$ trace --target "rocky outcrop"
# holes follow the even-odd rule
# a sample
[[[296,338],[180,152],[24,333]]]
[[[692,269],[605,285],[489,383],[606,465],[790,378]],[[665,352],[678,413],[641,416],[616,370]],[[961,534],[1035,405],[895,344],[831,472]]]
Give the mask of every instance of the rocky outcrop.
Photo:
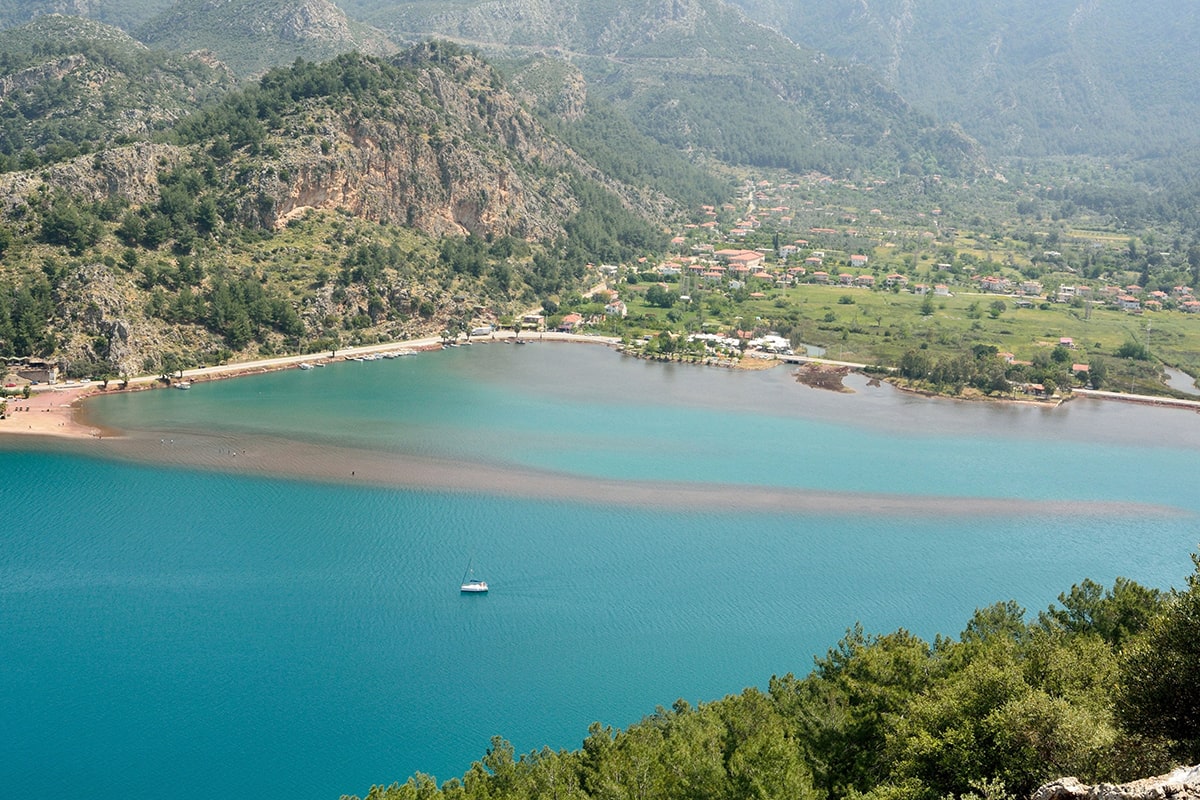
[[[569,150],[546,135],[536,119],[509,92],[496,88],[491,68],[472,56],[459,56],[450,63],[419,69],[411,86],[394,89],[388,108],[365,118],[354,110],[322,112],[321,119],[307,122],[319,135],[282,141],[279,161],[263,168],[246,186],[244,213],[265,226],[278,228],[312,210],[339,209],[372,221],[406,224],[432,235],[510,236],[541,241],[561,235],[563,222],[579,207],[571,192],[569,173],[591,174],[595,171]],[[258,199],[272,198],[266,206]]]
[[[50,81],[60,80],[86,63],[86,58],[81,55],[70,55],[57,59],[22,70],[10,75],[0,77],[0,102],[14,92],[27,91]]]
[[[144,353],[161,350],[161,336],[134,309],[138,304],[131,301],[111,269],[102,264],[92,263],[78,266],[64,279],[57,292],[56,315],[61,327],[59,359],[71,371],[79,372],[72,367],[85,364],[108,365],[102,370],[122,375],[140,374],[144,367]]]
[[[0,174],[0,215],[14,219],[13,212],[42,187],[66,190],[79,200],[92,202],[121,196],[136,205],[156,200],[159,192],[158,171],[172,168],[188,157],[190,151],[175,146],[140,143],[117,148],[55,164],[33,171]]]
[[[1200,800],[1200,766],[1179,767],[1169,774],[1118,785],[1108,784],[1085,785],[1073,777],[1064,778],[1042,786],[1032,795],[1032,800],[1168,800]]]

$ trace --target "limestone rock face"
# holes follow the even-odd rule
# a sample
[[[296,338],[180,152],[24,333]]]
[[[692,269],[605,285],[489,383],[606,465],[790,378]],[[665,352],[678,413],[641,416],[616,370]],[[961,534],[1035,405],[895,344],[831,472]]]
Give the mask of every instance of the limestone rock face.
[[[41,187],[68,190],[82,201],[93,202],[112,197],[123,197],[135,205],[155,201],[159,195],[158,173],[176,166],[188,156],[188,151],[174,146],[145,143],[138,143],[50,165],[34,171],[14,172],[0,175],[0,215],[8,215],[17,207],[23,204]]]
[[[1187,767],[1181,767],[1168,774],[1118,785],[1108,784],[1085,785],[1073,777],[1063,778],[1040,787],[1033,795],[1031,800],[1167,800],[1197,800],[1200,796],[1200,765]]]

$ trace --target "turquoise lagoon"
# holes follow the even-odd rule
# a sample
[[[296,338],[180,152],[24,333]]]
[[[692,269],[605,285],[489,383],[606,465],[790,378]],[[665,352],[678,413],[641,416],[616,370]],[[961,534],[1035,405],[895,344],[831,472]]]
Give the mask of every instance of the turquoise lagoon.
[[[522,347],[498,344],[201,384],[190,390],[101,397],[88,406],[93,419],[131,432],[137,461],[85,441],[72,451],[36,451],[16,442],[1,451],[6,518],[0,539],[0,785],[10,797],[52,791],[105,800],[132,796],[333,798],[426,771],[443,780],[463,773],[499,733],[522,751],[577,747],[592,720],[621,727],[676,699],[711,700],[786,672],[802,673],[857,620],[876,633],[905,627],[925,637],[959,633],[973,609],[1012,597],[1035,613],[1085,576],[1107,583],[1120,574],[1161,588],[1181,584],[1190,570],[1200,501],[1193,487],[1200,428],[1192,413],[1078,400],[1057,409],[926,400],[851,379],[855,394],[840,395],[801,387],[786,370],[739,372],[641,362],[599,347],[537,343]],[[413,457],[464,468],[462,484],[433,489],[405,488]],[[288,477],[287,441],[332,453],[327,479]],[[493,587],[486,597],[459,596],[457,588],[468,558]],[[397,466],[394,483],[356,484],[358,459]],[[278,450],[269,470],[233,471],[238,459]],[[539,496],[540,482],[566,476],[574,481],[570,496]]]

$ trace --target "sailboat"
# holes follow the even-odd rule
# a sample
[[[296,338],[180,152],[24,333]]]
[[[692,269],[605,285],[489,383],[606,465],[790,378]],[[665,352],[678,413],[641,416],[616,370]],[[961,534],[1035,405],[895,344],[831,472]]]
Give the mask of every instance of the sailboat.
[[[488,586],[487,582],[474,577],[472,567],[469,561],[467,570],[461,582],[460,591],[463,593],[488,593]]]

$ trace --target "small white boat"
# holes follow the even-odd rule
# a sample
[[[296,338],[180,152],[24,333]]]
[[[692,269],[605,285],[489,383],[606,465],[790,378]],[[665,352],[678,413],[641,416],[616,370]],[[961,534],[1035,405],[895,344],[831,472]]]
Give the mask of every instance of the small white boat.
[[[313,365],[307,362],[303,362],[298,365],[299,369],[307,371],[313,369]]]
[[[177,389],[183,390],[187,390],[191,388],[191,381],[178,381],[172,384],[172,386]]]
[[[469,593],[474,594],[483,593],[487,593],[489,589],[487,582],[474,577],[472,568],[469,562],[467,571],[462,580],[460,588],[461,593]]]

